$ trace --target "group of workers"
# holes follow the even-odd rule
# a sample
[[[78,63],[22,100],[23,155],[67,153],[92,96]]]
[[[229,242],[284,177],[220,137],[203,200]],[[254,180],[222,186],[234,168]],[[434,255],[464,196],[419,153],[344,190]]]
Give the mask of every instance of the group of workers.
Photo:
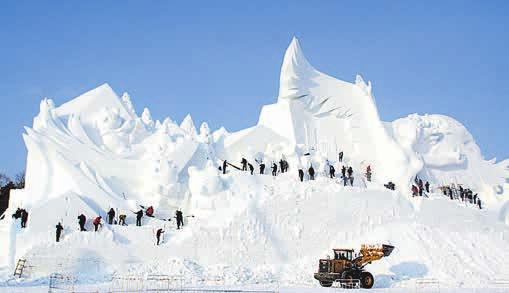
[[[469,188],[463,188],[463,186],[458,184],[457,188],[455,184],[452,184],[448,186],[441,186],[440,189],[441,189],[443,194],[448,197],[452,200],[457,199],[462,201],[476,205],[481,209],[482,209],[482,203],[477,193],[474,194],[472,190]]]

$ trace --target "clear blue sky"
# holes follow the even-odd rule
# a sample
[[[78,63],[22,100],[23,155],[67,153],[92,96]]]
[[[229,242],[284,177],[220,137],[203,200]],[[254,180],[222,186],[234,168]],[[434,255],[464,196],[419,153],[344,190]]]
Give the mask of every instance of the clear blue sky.
[[[22,140],[23,125],[31,125],[41,98],[50,96],[57,105],[107,81],[120,95],[124,90],[129,92],[139,113],[147,105],[158,120],[169,115],[178,122],[190,111],[196,123],[206,120],[214,129],[222,125],[230,130],[238,130],[255,124],[262,105],[274,102],[277,94],[280,67],[284,52],[293,35],[300,38],[302,47],[310,62],[321,71],[352,82],[357,72],[372,81],[381,116],[388,121],[413,113],[442,113],[455,117],[471,131],[487,158],[509,158],[507,122],[509,111],[509,1],[230,1],[17,1],[1,1],[0,8],[0,85],[2,140],[0,147],[0,170],[11,175],[24,168],[27,153]]]

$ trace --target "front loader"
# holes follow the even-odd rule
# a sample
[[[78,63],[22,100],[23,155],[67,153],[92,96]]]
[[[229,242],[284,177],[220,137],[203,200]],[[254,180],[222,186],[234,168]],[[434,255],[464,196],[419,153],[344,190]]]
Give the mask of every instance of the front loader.
[[[388,256],[392,253],[394,246],[384,244],[380,246],[376,245],[362,245],[359,254],[354,258],[354,249],[333,249],[334,255],[334,259],[319,259],[319,265],[318,272],[314,274],[314,278],[318,280],[321,286],[326,287],[331,287],[334,282],[345,283],[352,283],[356,280],[359,280],[360,286],[367,289],[372,288],[374,284],[374,278],[372,274],[364,270],[364,267],[372,262]]]

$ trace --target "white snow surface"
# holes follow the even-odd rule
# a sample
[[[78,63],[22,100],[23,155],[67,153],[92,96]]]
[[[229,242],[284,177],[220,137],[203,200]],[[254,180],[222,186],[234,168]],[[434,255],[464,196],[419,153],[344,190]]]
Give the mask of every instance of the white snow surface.
[[[319,259],[331,254],[331,248],[359,248],[361,244],[389,243],[397,247],[391,255],[366,267],[375,275],[375,286],[379,288],[409,288],[418,278],[436,278],[447,288],[474,288],[485,286],[487,280],[509,277],[509,184],[509,161],[486,160],[468,130],[453,118],[441,115],[410,115],[392,122],[381,121],[373,94],[373,86],[358,75],[353,83],[340,80],[315,70],[302,53],[298,40],[294,38],[284,56],[277,103],[262,107],[258,124],[247,129],[231,133],[222,128],[212,131],[204,121],[198,131],[190,114],[179,124],[169,118],[155,121],[146,107],[139,117],[127,92],[120,98],[106,83],[58,107],[49,99],[42,99],[39,113],[23,136],[28,151],[25,190],[13,190],[7,216],[0,223],[0,243],[4,252],[0,257],[0,277],[9,278],[17,259],[26,258],[32,267],[27,280],[38,280],[56,272],[75,275],[83,282],[103,282],[115,274],[163,274],[186,275],[187,281],[220,276],[227,284],[277,283],[283,286],[318,286],[313,277]],[[128,216],[128,226],[105,225],[99,232],[77,232],[77,217],[81,212],[88,217],[87,229],[92,230],[91,220],[112,208]],[[473,189],[484,202],[484,209],[441,196],[438,186],[452,183],[462,184]],[[343,164],[354,167],[355,185],[345,188],[338,179],[327,178],[324,173],[328,164],[334,165],[338,174]],[[415,176],[429,181],[433,189],[428,198],[411,198],[409,188]],[[238,166],[243,156],[255,166],[255,175],[228,167],[225,175],[219,169],[225,159]],[[144,217],[142,227],[135,227],[133,213],[140,206],[155,206],[155,218]],[[25,230],[9,216],[18,206],[30,211],[28,226]],[[318,171],[317,181],[298,182],[297,170],[311,165]],[[270,176],[270,166],[282,158],[289,162],[289,172],[275,177]],[[178,207],[186,216],[184,230],[176,231],[174,221],[162,221],[173,216]],[[55,243],[55,224],[60,221],[65,226],[63,241]],[[159,247],[155,245],[154,230],[165,228],[164,241]],[[362,173],[369,164],[374,169],[373,182],[366,182]],[[396,183],[397,191],[389,191],[382,186],[390,180]],[[266,164],[265,176],[257,174],[260,160]],[[337,162],[339,150],[345,153],[344,163]]]

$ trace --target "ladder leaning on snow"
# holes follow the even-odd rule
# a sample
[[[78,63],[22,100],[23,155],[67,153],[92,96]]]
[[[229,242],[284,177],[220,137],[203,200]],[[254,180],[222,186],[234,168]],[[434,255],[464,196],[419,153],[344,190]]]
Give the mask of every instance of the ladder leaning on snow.
[[[21,277],[26,264],[26,259],[19,259],[16,266],[14,273],[14,276],[18,276],[20,279]]]

